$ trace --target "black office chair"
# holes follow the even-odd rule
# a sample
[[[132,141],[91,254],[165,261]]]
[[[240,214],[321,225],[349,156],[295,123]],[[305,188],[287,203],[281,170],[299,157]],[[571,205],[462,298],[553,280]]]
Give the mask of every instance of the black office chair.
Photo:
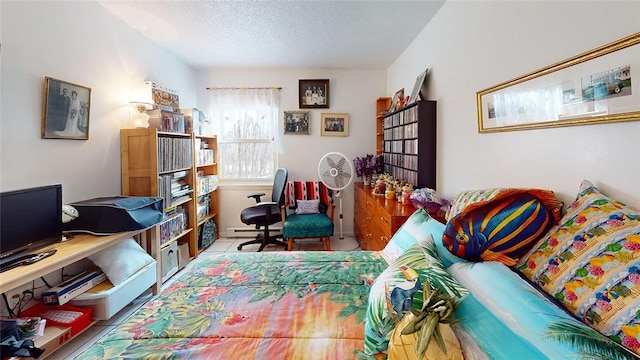
[[[246,197],[255,199],[257,205],[244,209],[241,213],[241,221],[248,225],[255,225],[257,229],[264,227],[263,234],[259,234],[256,239],[242,243],[238,246],[238,250],[241,250],[243,246],[253,244],[261,244],[258,252],[262,251],[266,245],[270,244],[281,245],[286,249],[289,244],[276,238],[282,238],[282,234],[274,235],[270,235],[269,230],[269,226],[282,221],[281,209],[285,199],[284,194],[288,176],[287,170],[283,168],[278,168],[274,177],[274,182],[270,202],[262,202],[260,198],[266,194],[258,193],[249,195]]]

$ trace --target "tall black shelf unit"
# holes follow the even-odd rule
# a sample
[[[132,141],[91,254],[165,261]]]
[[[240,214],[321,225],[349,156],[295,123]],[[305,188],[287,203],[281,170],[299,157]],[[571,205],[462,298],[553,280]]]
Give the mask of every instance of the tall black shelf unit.
[[[399,110],[391,112],[384,117],[383,127],[384,135],[384,150],[383,154],[384,164],[384,170],[396,179],[402,179],[406,180],[417,188],[422,188],[426,187],[435,189],[436,185],[436,101],[425,100],[413,103]]]

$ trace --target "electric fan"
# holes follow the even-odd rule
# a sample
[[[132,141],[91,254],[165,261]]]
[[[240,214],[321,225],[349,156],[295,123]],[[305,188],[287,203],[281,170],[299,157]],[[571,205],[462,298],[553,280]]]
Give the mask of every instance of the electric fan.
[[[335,197],[339,199],[340,210],[339,211],[340,233],[340,239],[344,239],[343,234],[343,220],[342,199],[342,195],[341,191],[351,184],[352,179],[353,181],[354,171],[351,162],[346,156],[338,152],[331,152],[324,155],[320,161],[318,167],[318,174],[322,182],[330,189],[335,191]]]

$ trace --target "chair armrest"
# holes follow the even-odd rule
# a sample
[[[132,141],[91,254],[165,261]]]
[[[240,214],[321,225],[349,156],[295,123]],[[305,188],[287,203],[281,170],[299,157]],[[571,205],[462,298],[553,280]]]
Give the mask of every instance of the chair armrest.
[[[255,205],[257,206],[261,206],[274,205],[279,205],[275,202],[270,201],[266,201],[264,202],[259,202]]]
[[[281,220],[284,224],[285,219],[286,221],[287,213],[287,207],[286,203],[282,205],[281,206]]]
[[[249,195],[248,194],[247,198],[254,198],[257,204],[261,202],[261,197],[265,195],[265,193],[254,193]]]

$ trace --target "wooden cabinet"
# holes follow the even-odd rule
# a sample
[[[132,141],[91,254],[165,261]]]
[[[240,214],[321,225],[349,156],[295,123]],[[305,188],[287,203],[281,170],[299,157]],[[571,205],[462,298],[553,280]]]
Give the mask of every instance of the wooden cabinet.
[[[218,182],[218,163],[217,159],[218,153],[217,140],[217,136],[198,135],[194,135],[194,167],[196,171],[195,201],[197,221],[196,225],[198,240],[198,252],[202,251],[211,244],[211,240],[202,238],[208,233],[204,229],[206,222],[213,222],[215,225],[215,238],[218,238],[218,194],[217,190]]]
[[[190,258],[197,256],[196,212],[194,188],[195,178],[193,153],[194,149],[194,139],[191,134],[163,132],[153,128],[138,128],[134,129],[121,129],[121,160],[122,194],[129,196],[155,196],[164,198],[164,207],[166,218],[160,225],[160,238],[159,242],[161,249],[175,242],[188,244]]]
[[[416,209],[413,205],[404,205],[394,200],[390,200],[382,196],[372,194],[371,189],[358,182],[354,184],[354,231],[360,245],[363,250],[380,250],[384,248],[391,238],[400,227]]]
[[[436,185],[436,101],[418,101],[399,110],[390,113],[385,116],[383,125],[384,133],[384,170],[395,178],[406,180],[417,188],[422,188],[426,187],[435,189]]]
[[[391,104],[391,97],[381,97],[376,100],[376,155],[382,155],[384,150],[384,131],[383,127],[384,121],[384,117]]]

